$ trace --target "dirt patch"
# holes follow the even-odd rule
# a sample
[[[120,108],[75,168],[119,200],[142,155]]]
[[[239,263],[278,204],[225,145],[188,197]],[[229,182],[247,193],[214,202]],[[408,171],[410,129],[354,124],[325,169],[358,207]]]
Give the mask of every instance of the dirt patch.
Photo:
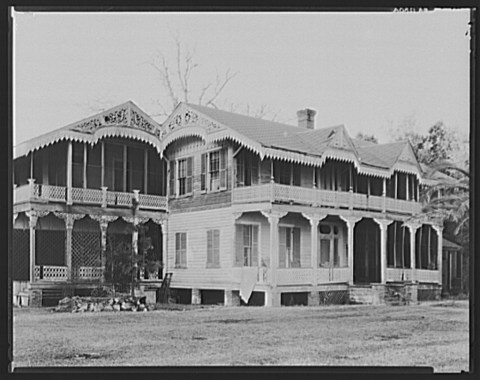
[[[205,322],[208,323],[214,323],[229,324],[246,323],[250,323],[255,320],[251,319],[225,319],[223,320],[210,320]]]

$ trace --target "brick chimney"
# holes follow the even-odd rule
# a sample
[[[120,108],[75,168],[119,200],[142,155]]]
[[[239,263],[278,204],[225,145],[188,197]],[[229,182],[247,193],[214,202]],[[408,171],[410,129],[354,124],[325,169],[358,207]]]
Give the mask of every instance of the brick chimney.
[[[297,111],[298,125],[300,128],[315,129],[315,125],[314,118],[315,120],[316,110],[308,109],[309,108]]]

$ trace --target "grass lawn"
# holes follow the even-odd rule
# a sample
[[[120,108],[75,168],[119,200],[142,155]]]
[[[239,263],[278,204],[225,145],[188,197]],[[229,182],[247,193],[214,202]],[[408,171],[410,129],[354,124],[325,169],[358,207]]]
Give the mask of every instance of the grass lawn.
[[[159,310],[148,312],[55,313],[47,309],[13,309],[14,367],[43,366],[145,366],[242,365],[387,366],[432,366],[436,371],[449,372],[468,371],[469,344],[468,323],[468,301],[445,301],[406,306],[342,306],[264,308],[260,307],[188,307],[184,310]]]

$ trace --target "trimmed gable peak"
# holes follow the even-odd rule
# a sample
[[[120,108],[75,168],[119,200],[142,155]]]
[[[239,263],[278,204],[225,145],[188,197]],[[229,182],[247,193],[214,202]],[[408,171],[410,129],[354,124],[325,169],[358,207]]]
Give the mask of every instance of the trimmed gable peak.
[[[161,134],[161,125],[156,122],[135,104],[131,100],[124,103],[99,113],[75,123],[69,125],[64,128],[65,129],[90,134],[94,133],[100,128],[109,126],[137,128],[159,137]]]

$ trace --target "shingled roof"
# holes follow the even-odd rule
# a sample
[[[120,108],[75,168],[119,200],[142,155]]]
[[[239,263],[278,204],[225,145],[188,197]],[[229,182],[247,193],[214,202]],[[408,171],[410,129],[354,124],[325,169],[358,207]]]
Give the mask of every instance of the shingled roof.
[[[155,146],[161,155],[168,144],[176,139],[192,134],[205,139],[212,137],[212,141],[223,139],[232,139],[252,149],[263,157],[270,157],[310,165],[321,166],[327,157],[353,162],[360,173],[384,177],[388,177],[397,169],[420,175],[420,168],[412,152],[407,149],[408,142],[400,142],[388,144],[378,144],[350,138],[345,126],[341,125],[317,129],[312,129],[261,119],[204,106],[187,103],[180,103],[162,126],[157,123],[132,102],[129,101],[111,109],[30,140],[15,147],[15,157],[27,154],[32,151],[62,140],[81,141],[94,144],[102,138],[112,136],[117,136],[137,139]],[[190,113],[198,113],[196,121],[183,119],[190,108]]]

